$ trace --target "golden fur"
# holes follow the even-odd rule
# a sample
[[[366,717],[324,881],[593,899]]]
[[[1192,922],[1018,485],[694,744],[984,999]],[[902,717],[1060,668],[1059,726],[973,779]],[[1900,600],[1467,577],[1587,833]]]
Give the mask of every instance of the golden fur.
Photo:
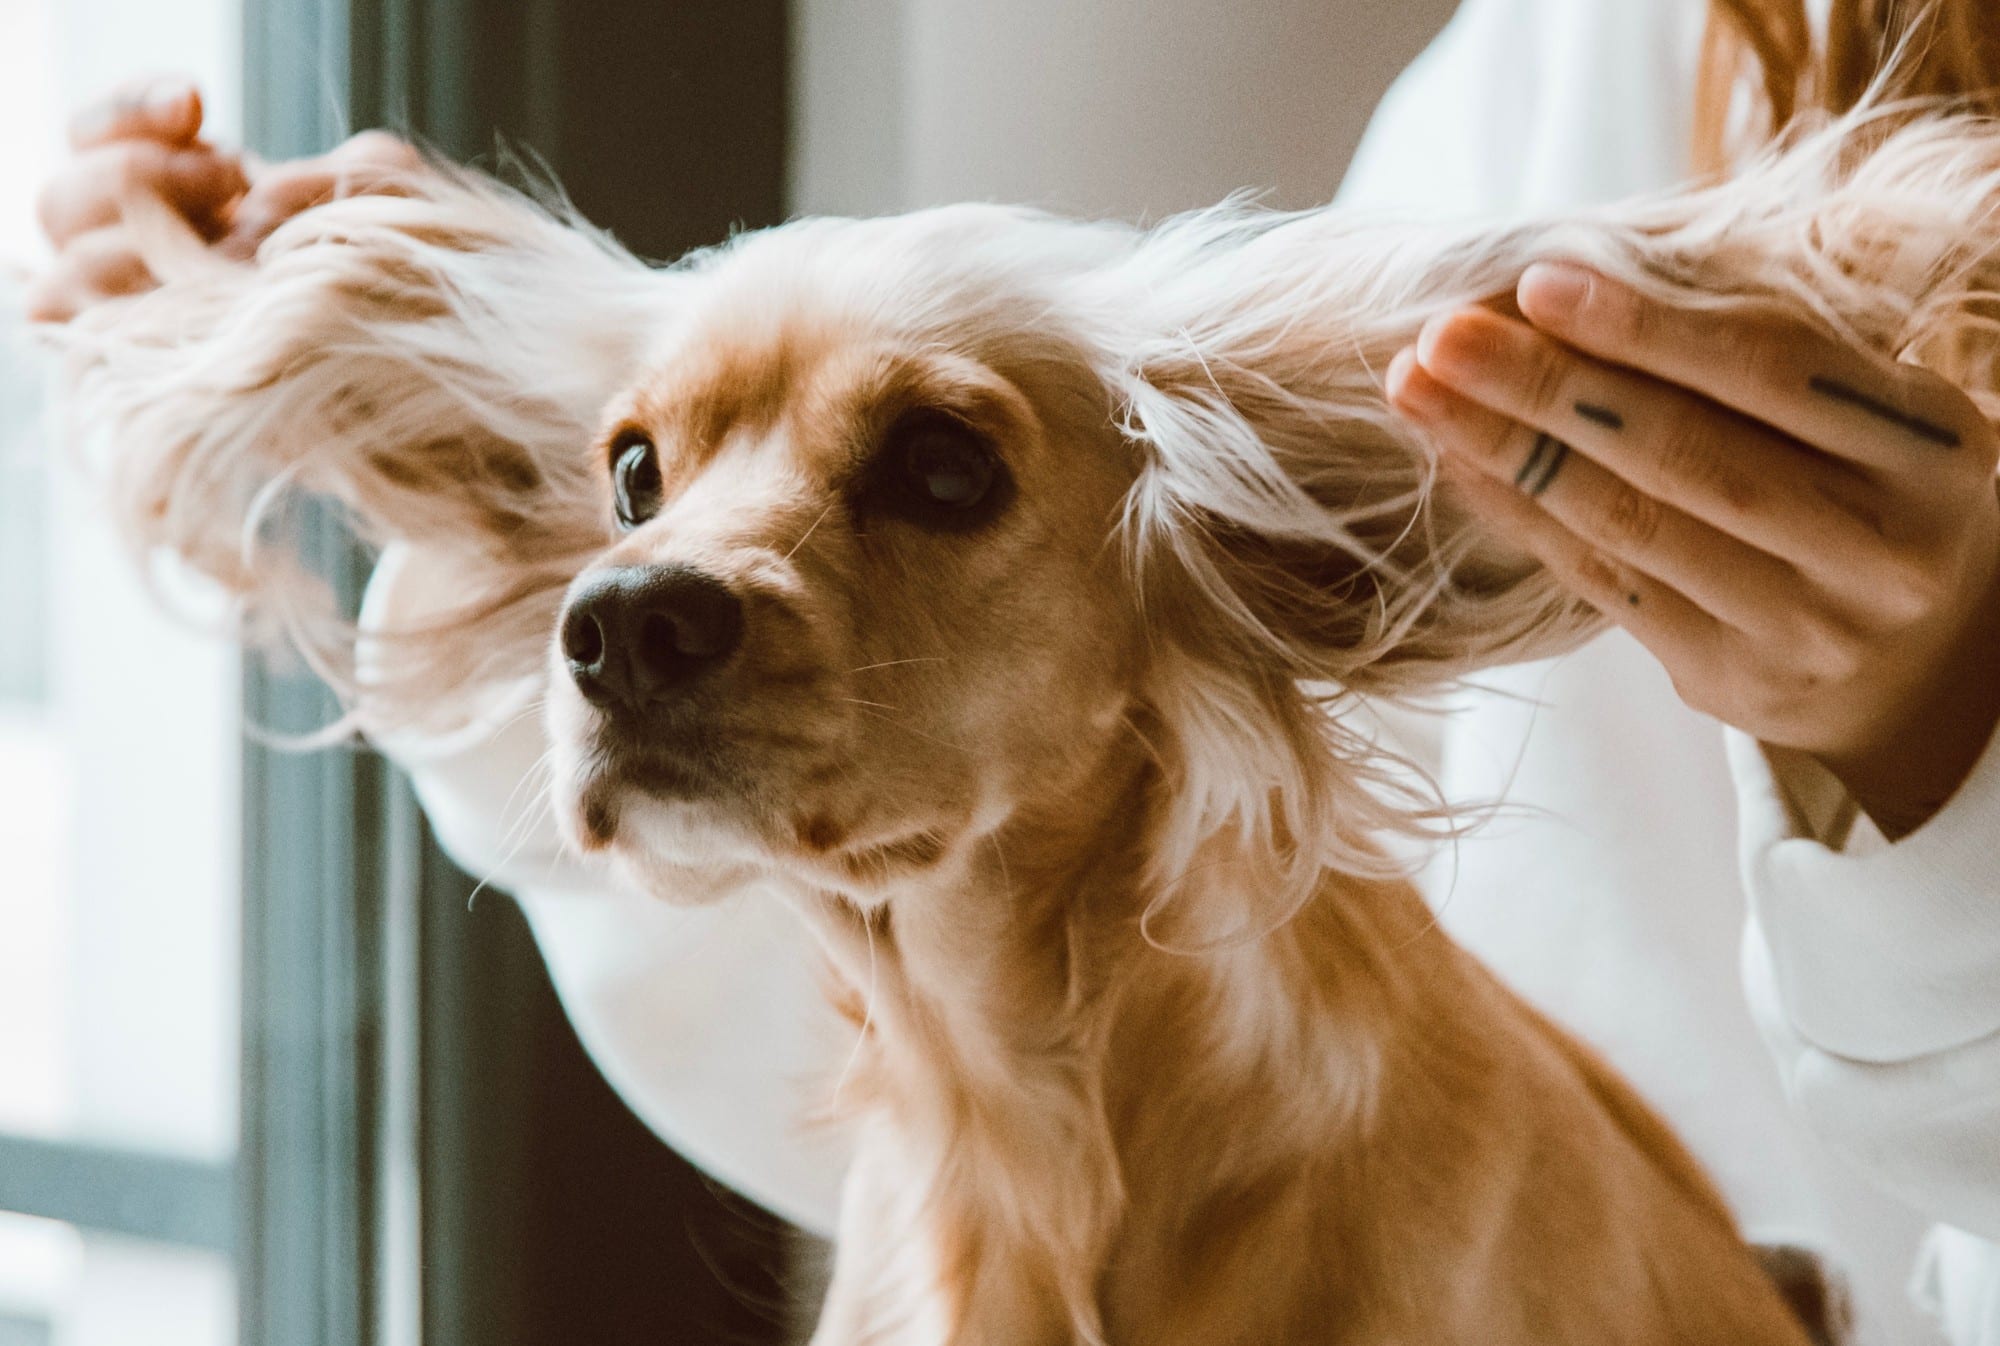
[[[937,1343],[1803,1343],[1804,1338],[1689,1155],[1608,1070],[1449,943],[1388,853],[1393,833],[1446,833],[1455,823],[1345,712],[1358,696],[1418,698],[1481,666],[1565,649],[1597,622],[1536,568],[1490,549],[1434,481],[1430,455],[1383,406],[1378,373],[1431,313],[1505,294],[1532,259],[1571,256],[1678,303],[1795,312],[1910,359],[1947,351],[1989,376],[2000,132],[1980,121],[1854,119],[1802,140],[1723,187],[1558,221],[1441,229],[1218,209],[1144,232],[970,206],[884,221],[801,221],[651,272],[585,229],[489,184],[450,172],[309,212],[270,239],[253,270],[186,261],[160,292],[86,319],[74,332],[77,422],[137,543],[178,553],[240,591],[345,692],[359,726],[449,723],[495,684],[544,686],[565,829],[660,897],[692,901],[772,877],[820,940],[861,1042],[837,1097],[857,1141],[820,1343]],[[550,639],[567,592],[609,566],[695,565],[743,597],[745,644],[699,694],[698,744],[621,736],[574,690]],[[418,546],[463,577],[463,608],[426,630],[371,633],[371,674],[287,557],[283,500],[299,492],[335,499],[369,538]],[[1017,496],[987,528],[945,535],[868,513],[855,490],[887,426],[908,407],[942,408],[999,447]],[[665,507],[624,536],[609,514],[610,447],[635,427],[661,447]]]

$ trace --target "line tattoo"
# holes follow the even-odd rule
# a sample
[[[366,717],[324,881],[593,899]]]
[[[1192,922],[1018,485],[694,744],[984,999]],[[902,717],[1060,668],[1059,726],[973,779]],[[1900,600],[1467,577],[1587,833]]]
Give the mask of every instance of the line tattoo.
[[[1537,438],[1531,452],[1514,479],[1515,485],[1532,497],[1538,497],[1544,493],[1554,480],[1569,452],[1568,446],[1552,435],[1541,433]]]
[[[1583,401],[1578,401],[1573,404],[1575,413],[1585,420],[1614,431],[1623,429],[1625,424],[1622,416],[1613,409],[1601,405]]]
[[[1942,447],[1952,448],[1959,447],[1962,441],[1958,433],[1949,428],[1902,410],[1839,381],[1815,374],[1807,382],[1811,390],[1831,399],[1853,407]]]

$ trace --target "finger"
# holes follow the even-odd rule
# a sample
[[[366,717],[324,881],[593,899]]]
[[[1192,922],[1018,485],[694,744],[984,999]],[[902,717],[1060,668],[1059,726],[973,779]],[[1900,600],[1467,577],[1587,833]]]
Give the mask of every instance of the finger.
[[[354,134],[324,157],[335,166],[355,169],[364,168],[397,172],[411,172],[423,167],[422,155],[411,143],[391,133],[376,128]]]
[[[200,131],[204,111],[199,93],[187,80],[169,78],[130,82],[82,109],[72,119],[68,133],[72,149],[83,150],[117,140],[136,139],[155,141],[168,146],[191,145]]]
[[[73,241],[64,254],[66,268],[74,282],[89,294],[100,297],[125,295],[153,288],[157,283],[129,232],[125,228],[113,227],[92,232]]]
[[[1928,371],[1856,348],[1806,323],[1774,314],[1724,314],[1660,303],[1582,267],[1545,263],[1528,268],[1516,292],[1521,310],[1537,327],[1598,358],[1649,373],[1736,410],[1816,449],[1875,468],[1907,468],[1911,456],[1965,453],[1969,443],[1985,454],[1990,471],[1993,435],[1969,397]]]
[[[326,155],[271,167],[260,172],[234,211],[222,246],[227,253],[247,257],[281,224],[310,208],[345,195],[388,188],[396,179],[421,167],[421,157],[407,142],[381,131],[358,133]]]
[[[298,200],[310,196],[311,189],[356,190],[389,176],[415,172],[423,167],[422,155],[408,142],[381,130],[359,132],[325,154],[268,165],[259,163],[253,168],[250,195],[259,201]]]
[[[1426,324],[1417,347],[1423,369],[1445,385],[1513,421],[1547,432],[1644,493],[1735,539],[1818,577],[1851,574],[1857,556],[1871,555],[1883,546],[1874,524],[1855,513],[1853,503],[1863,492],[1852,467],[1806,450],[1755,422],[1670,384],[1586,357],[1522,323],[1472,308]]]
[[[80,297],[72,291],[65,276],[46,273],[35,278],[27,287],[24,298],[24,314],[30,324],[60,324],[69,321],[80,310]]]
[[[133,140],[100,146],[79,156],[70,169],[47,185],[39,203],[40,223],[53,244],[60,248],[77,235],[113,224],[120,218],[123,202],[134,192],[153,192],[198,225],[211,221],[246,186],[240,164],[209,149],[173,149],[155,142]]]
[[[1558,581],[1614,623],[1626,629],[1670,669],[1701,666],[1724,649],[1729,631],[1708,613],[1664,583],[1603,555],[1571,532],[1519,490],[1460,467],[1447,473],[1446,482],[1486,524],[1542,562]]]
[[[1552,435],[1515,421],[1457,394],[1428,375],[1409,352],[1390,366],[1391,401],[1428,430],[1445,454],[1477,470],[1485,478],[1525,494],[1573,534],[1605,556],[1657,580],[1726,625],[1748,633],[1762,633],[1779,626],[1778,616],[1796,601],[1798,576],[1789,566],[1636,489]]]
[[[31,286],[27,297],[27,314],[33,322],[63,322],[95,303],[148,290],[158,283],[126,230],[117,226],[89,232],[73,241],[54,265]]]
[[[247,258],[281,224],[314,206],[336,198],[338,177],[332,172],[319,166],[315,159],[311,168],[292,165],[273,170],[261,177],[234,207],[219,247],[225,254]]]

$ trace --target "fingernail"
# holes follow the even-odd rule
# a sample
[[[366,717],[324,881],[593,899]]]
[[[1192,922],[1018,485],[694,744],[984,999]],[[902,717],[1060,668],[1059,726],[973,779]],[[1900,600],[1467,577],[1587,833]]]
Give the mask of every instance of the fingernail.
[[[1413,345],[1399,351],[1386,370],[1384,382],[1385,393],[1393,409],[1409,418],[1421,421],[1431,420],[1439,410],[1438,388],[1420,368],[1417,350]]]
[[[217,242],[218,249],[225,256],[240,260],[247,260],[255,255],[263,240],[276,225],[266,212],[239,209],[229,216],[223,235]]]
[[[1477,307],[1439,315],[1426,322],[1417,339],[1417,353],[1423,369],[1437,380],[1452,386],[1458,377],[1483,375],[1506,367],[1512,353],[1508,334],[1497,317]]]
[[[1428,319],[1420,330],[1415,348],[1418,360],[1427,370],[1434,366],[1439,341],[1444,328],[1455,315],[1451,314],[1441,314]]]
[[[1517,298],[1524,311],[1552,318],[1569,317],[1582,307],[1589,293],[1592,279],[1588,271],[1572,264],[1559,262],[1539,262],[1527,268],[1517,288]]]
[[[192,86],[181,80],[163,80],[149,87],[145,96],[145,108],[148,114],[155,119],[164,120],[184,112],[188,101],[195,94]]]

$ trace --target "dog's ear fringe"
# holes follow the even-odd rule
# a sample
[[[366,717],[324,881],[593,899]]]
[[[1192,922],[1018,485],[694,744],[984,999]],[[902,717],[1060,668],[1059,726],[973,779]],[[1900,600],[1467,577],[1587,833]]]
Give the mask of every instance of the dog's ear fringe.
[[[645,266],[543,189],[541,199],[437,162],[420,172],[375,174],[368,191],[300,214],[264,242],[253,266],[218,260],[165,211],[137,212],[144,250],[167,284],[150,294],[106,305],[53,334],[67,354],[69,438],[101,482],[122,534],[140,554],[171,553],[241,598],[251,637],[290,647],[338,693],[349,714],[336,729],[447,729],[495,685],[536,680],[564,586],[611,534],[605,488],[586,451],[607,401],[629,374],[673,276]],[[329,586],[299,563],[298,500],[328,499],[366,545],[398,542],[449,554],[465,588],[418,628],[360,633],[333,602]]]
[[[1351,730],[1308,690],[1318,683],[1390,702],[1431,697],[1485,667],[1560,654],[1602,629],[1604,620],[1539,569],[1499,555],[1437,480],[1433,453],[1387,408],[1379,376],[1432,315],[1471,303],[1503,301],[1535,260],[1576,260],[1664,301],[1726,313],[1788,313],[1890,357],[1928,364],[1968,388],[1990,416],[2000,321],[2000,125],[1935,104],[1904,102],[1801,126],[1727,182],[1550,222],[1479,228],[1357,221],[1336,211],[1272,216],[1230,206],[1168,222],[1128,264],[1144,274],[1145,336],[1109,356],[1103,375],[1147,464],[1127,503],[1122,532],[1165,658],[1152,698],[1173,743],[1175,817],[1156,865],[1162,909],[1225,835],[1243,839],[1242,853],[1275,856],[1270,909],[1250,916],[1245,938],[1290,918],[1332,868],[1368,877],[1401,871],[1383,837],[1450,838],[1469,822],[1373,738]]]

